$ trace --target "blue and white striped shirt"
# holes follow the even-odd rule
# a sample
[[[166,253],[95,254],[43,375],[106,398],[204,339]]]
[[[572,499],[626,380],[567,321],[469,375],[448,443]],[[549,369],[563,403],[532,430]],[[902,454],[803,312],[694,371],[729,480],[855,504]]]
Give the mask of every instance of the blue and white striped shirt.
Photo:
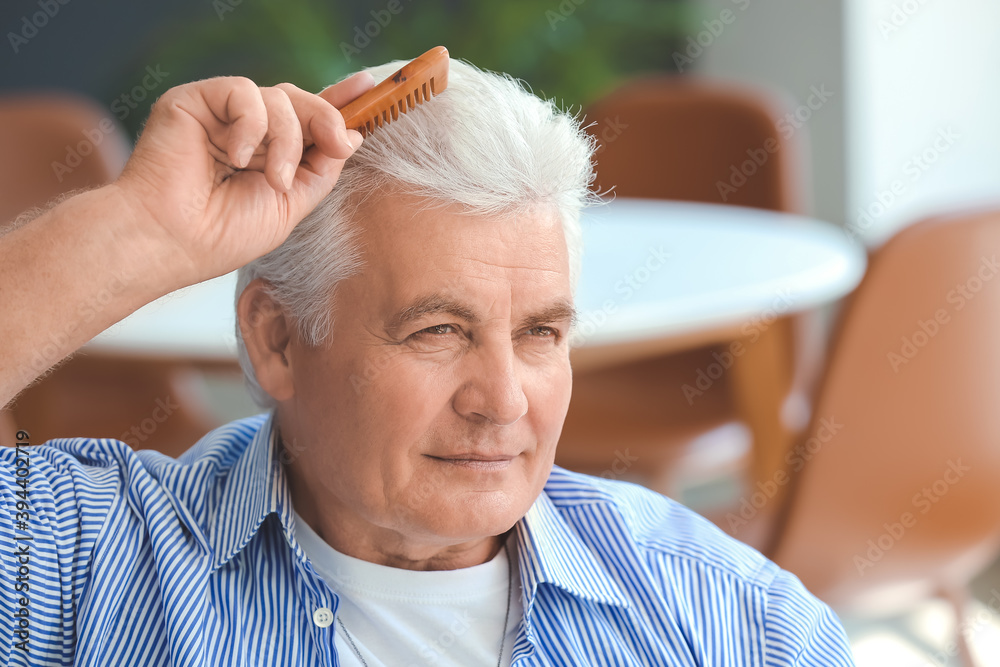
[[[315,571],[295,540],[291,500],[269,418],[262,416],[236,421],[209,434],[177,460],[111,440],[63,439],[23,450],[2,449],[0,539],[8,545],[0,562],[0,663],[8,665],[226,665],[337,665],[334,624],[314,622],[314,611],[324,606],[336,613],[339,597]],[[514,665],[852,665],[853,661],[844,633],[833,613],[804,589],[796,578],[678,504],[638,486],[580,475],[555,467],[538,501],[515,527],[524,610],[512,658]]]

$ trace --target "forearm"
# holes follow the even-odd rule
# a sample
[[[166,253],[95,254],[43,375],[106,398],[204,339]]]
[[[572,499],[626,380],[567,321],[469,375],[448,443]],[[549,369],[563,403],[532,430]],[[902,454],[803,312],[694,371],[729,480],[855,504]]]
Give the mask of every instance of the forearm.
[[[180,271],[170,269],[175,260],[168,256],[165,247],[145,235],[117,186],[113,185],[72,196],[32,221],[0,237],[0,377],[0,405],[4,405],[49,368],[71,354],[91,338],[150,301],[183,285]]]

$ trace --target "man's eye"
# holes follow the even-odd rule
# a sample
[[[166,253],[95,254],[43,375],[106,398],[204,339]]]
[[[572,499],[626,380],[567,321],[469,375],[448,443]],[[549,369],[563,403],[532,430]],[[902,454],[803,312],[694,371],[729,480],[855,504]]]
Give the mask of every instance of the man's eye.
[[[544,326],[537,327],[534,327],[528,330],[529,335],[535,336],[541,338],[558,338],[558,331],[552,327]]]
[[[455,328],[451,325],[435,325],[416,332],[419,334],[428,334],[439,335],[451,333],[455,333]]]

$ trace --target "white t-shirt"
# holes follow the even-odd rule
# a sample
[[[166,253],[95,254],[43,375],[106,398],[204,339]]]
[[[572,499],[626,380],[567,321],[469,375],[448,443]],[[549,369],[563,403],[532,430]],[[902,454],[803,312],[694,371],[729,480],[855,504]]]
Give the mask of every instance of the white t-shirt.
[[[375,564],[340,553],[320,538],[312,528],[295,514],[295,537],[316,571],[340,597],[335,645],[343,666],[358,666],[362,664],[347,638],[339,621],[345,626],[368,667],[403,667],[433,665],[437,667],[493,666],[497,664],[510,584],[510,611],[504,643],[502,665],[510,665],[512,650],[522,617],[521,588],[518,574],[516,548],[501,549],[493,559],[483,564],[457,570],[415,571]],[[508,579],[508,551],[513,560],[512,579]]]

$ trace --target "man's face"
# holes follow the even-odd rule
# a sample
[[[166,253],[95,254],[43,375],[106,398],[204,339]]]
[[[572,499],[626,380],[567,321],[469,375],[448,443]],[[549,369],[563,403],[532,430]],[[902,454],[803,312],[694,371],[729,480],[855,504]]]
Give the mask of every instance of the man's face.
[[[514,218],[471,217],[450,209],[422,210],[420,199],[400,196],[379,197],[359,210],[364,266],[359,274],[339,283],[333,302],[335,323],[329,340],[318,348],[294,339],[290,347],[295,395],[279,407],[279,422],[297,474],[327,497],[313,497],[318,511],[350,531],[372,525],[406,541],[445,545],[502,533],[523,516],[541,491],[551,467],[571,393],[568,336],[573,311],[567,252],[559,219],[547,208]]]

